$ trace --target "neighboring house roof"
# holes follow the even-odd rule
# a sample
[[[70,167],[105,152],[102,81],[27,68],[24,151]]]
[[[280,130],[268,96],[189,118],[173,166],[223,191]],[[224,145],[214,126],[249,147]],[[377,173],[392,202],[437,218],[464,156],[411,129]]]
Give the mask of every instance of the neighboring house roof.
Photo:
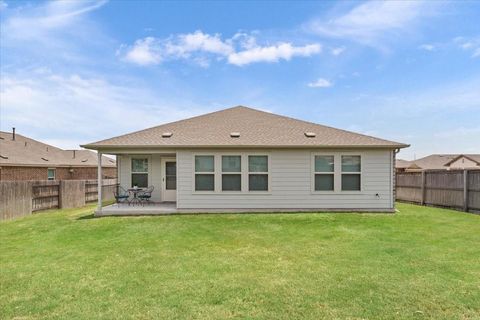
[[[395,167],[401,169],[406,168],[410,165],[410,161],[405,160],[401,159],[396,159],[396,162]]]
[[[445,164],[445,166],[449,166],[460,159],[464,158],[476,163],[477,166],[480,165],[480,154],[476,155],[466,155],[460,154],[462,155],[459,155]]]
[[[242,106],[231,108],[175,122],[170,123],[81,146],[92,149],[100,149],[120,147],[163,147],[168,148],[177,147],[353,147],[384,148],[403,148],[409,145],[386,140],[321,125],[274,114]],[[315,137],[307,137],[309,133]]]
[[[449,165],[464,157],[473,161],[480,165],[480,154],[433,154],[419,159],[410,161],[402,160],[398,159],[396,163],[396,168],[414,169],[418,170],[439,169],[448,169]]]
[[[4,132],[0,131],[0,166],[40,166],[55,167],[59,166],[88,167],[97,167],[97,154],[89,150],[64,150],[38,141],[19,134],[15,134],[15,140],[12,139],[12,133]],[[115,167],[116,163],[114,159],[102,156],[102,167]]]

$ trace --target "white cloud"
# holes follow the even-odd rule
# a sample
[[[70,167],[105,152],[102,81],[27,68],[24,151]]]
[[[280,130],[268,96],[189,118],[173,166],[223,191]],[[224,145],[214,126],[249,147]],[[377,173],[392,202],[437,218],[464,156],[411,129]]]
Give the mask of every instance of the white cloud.
[[[433,51],[435,50],[435,46],[431,44],[423,44],[419,46],[419,50],[420,49],[427,51]]]
[[[321,52],[321,46],[318,44],[309,44],[302,46],[296,46],[286,42],[280,42],[276,44],[267,46],[261,46],[257,44],[257,40],[254,36],[244,33],[237,33],[232,38],[223,40],[219,34],[210,35],[196,30],[194,33],[174,35],[165,39],[161,39],[149,37],[138,40],[130,47],[124,47],[119,50],[124,60],[141,65],[145,65],[158,64],[168,60],[182,59],[191,61],[203,67],[209,67],[211,57],[220,60],[226,59],[227,63],[240,66],[258,62],[277,62],[281,60],[289,60],[295,57],[307,57]]]
[[[167,54],[175,56],[188,57],[189,53],[199,51],[216,54],[223,56],[226,56],[235,51],[229,41],[223,42],[219,34],[209,35],[197,30],[196,32],[189,34],[183,34],[179,35],[177,41],[167,41],[166,48]]]
[[[333,84],[332,82],[328,80],[323,78],[320,78],[315,81],[308,84],[308,87],[317,88],[327,88],[333,86]]]
[[[135,83],[116,84],[100,77],[86,77],[75,74],[65,75],[56,74],[46,70],[39,70],[22,74],[7,74],[3,73],[1,78],[0,103],[2,107],[0,121],[1,128],[17,127],[18,132],[47,140],[55,140],[59,143],[59,147],[70,148],[78,148],[78,145],[125,133],[203,113],[210,110],[202,108],[187,100],[172,100],[157,92],[152,92]],[[48,125],[44,124],[48,119]]]
[[[28,38],[33,38],[39,34],[52,30],[66,27],[78,22],[78,18],[87,13],[103,6],[108,1],[104,0],[97,1],[50,1],[43,5],[36,7],[29,7],[23,8],[11,15],[2,26],[6,33],[13,33],[15,37]]]
[[[127,61],[141,65],[157,64],[161,62],[161,57],[157,51],[154,47],[155,43],[155,39],[151,37],[146,38],[137,40],[130,50],[126,53],[124,59]]]
[[[228,57],[228,63],[240,66],[258,62],[277,62],[280,60],[289,60],[295,56],[308,57],[321,52],[321,46],[318,44],[313,44],[302,46],[294,46],[289,43],[281,43],[277,45],[262,47],[254,47],[250,49],[230,54]]]
[[[223,41],[219,34],[210,35],[200,31],[196,31],[188,34],[181,34],[164,39],[160,39],[152,37],[137,40],[132,47],[127,47],[125,52],[125,47],[121,48],[119,52],[124,55],[124,60],[130,62],[141,65],[151,65],[158,64],[167,60],[182,59],[187,59],[191,58],[191,60],[202,67],[208,67],[209,61],[205,55],[216,55],[222,57],[226,57],[234,51],[230,40]]]
[[[255,36],[252,36],[254,35],[243,32],[238,32],[233,36],[231,40],[238,42],[241,48],[244,49],[251,49],[258,46],[257,43]]]
[[[331,50],[331,54],[335,56],[337,56],[344,52],[345,51],[345,47],[338,47],[336,48],[332,48]]]
[[[461,37],[457,37],[453,39],[454,44],[455,44],[461,49],[467,52],[471,52],[471,57],[473,58],[480,57],[480,38],[471,38]]]
[[[368,2],[358,5],[342,15],[337,15],[331,18],[316,19],[310,22],[306,27],[309,31],[323,36],[348,39],[357,42],[372,46],[381,47],[381,42],[386,41],[397,32],[404,32],[410,28],[423,16],[426,2],[422,1],[368,1]]]
[[[80,62],[92,63],[92,59],[87,59],[85,53],[87,46],[96,53],[112,44],[112,39],[107,37],[89,17],[90,13],[103,7],[106,1],[53,1],[37,3],[23,6],[17,6],[13,8],[8,7],[2,11],[1,28],[2,32],[0,34],[3,52],[3,63],[10,65],[16,63],[23,68],[26,62],[30,64],[44,62],[50,60],[54,66],[66,61],[71,67]]]

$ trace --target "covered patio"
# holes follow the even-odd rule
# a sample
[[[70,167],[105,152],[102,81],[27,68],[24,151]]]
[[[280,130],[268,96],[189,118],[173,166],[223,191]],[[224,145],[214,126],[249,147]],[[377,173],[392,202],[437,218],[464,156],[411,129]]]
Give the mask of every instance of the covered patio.
[[[140,215],[167,214],[176,213],[176,153],[170,150],[165,151],[155,150],[109,150],[106,152],[99,149],[98,154],[99,159],[105,153],[115,156],[117,160],[118,180],[118,185],[116,193],[117,203],[103,207],[102,187],[100,183],[98,190],[98,204],[95,216],[124,215]],[[102,169],[99,165],[98,170],[98,177],[102,177]],[[147,193],[148,199],[142,198]]]

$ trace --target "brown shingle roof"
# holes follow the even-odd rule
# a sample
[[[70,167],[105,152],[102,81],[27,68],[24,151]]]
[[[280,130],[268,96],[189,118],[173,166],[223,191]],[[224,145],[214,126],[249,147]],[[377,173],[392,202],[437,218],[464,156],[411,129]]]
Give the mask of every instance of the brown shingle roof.
[[[401,159],[396,159],[396,163],[395,167],[398,168],[406,168],[410,166],[410,161],[405,160]]]
[[[407,147],[408,145],[351,132],[291,118],[257,110],[247,107],[239,106],[159,126],[84,145],[83,147],[93,149],[100,149],[116,147],[242,147],[368,147],[399,148]],[[315,137],[307,137],[305,133],[314,133]],[[172,133],[170,137],[165,137],[168,133]],[[237,132],[240,137],[234,137]]]
[[[438,169],[447,169],[449,164],[462,156],[469,158],[476,162],[480,162],[480,154],[434,154],[415,160],[409,161],[401,160],[404,162],[397,162],[396,167],[399,168],[408,168],[421,170]]]
[[[75,158],[72,150],[64,150],[38,141],[19,134],[15,134],[15,140],[12,140],[12,133],[9,133],[0,131],[0,165],[19,166],[49,166],[53,167],[62,166],[91,167],[97,167],[97,154],[89,150],[75,150]],[[102,166],[107,167],[116,167],[115,160],[104,156],[102,159]]]

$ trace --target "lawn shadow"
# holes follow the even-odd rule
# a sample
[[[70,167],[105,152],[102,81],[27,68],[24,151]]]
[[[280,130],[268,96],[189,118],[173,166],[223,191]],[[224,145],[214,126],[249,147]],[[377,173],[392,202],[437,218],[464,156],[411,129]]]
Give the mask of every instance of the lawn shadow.
[[[93,213],[85,215],[84,215],[77,218],[75,219],[78,220],[83,220],[94,219],[96,218]]]

